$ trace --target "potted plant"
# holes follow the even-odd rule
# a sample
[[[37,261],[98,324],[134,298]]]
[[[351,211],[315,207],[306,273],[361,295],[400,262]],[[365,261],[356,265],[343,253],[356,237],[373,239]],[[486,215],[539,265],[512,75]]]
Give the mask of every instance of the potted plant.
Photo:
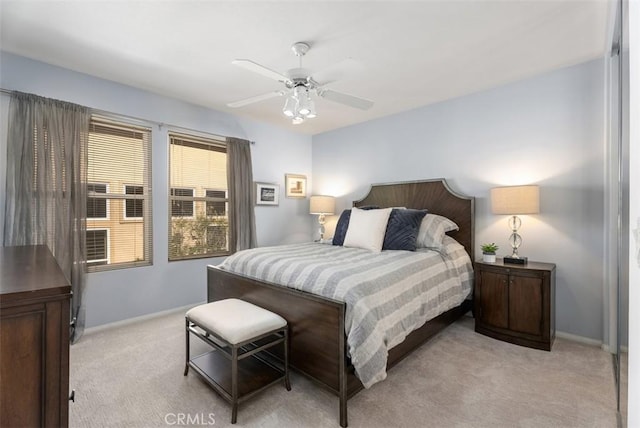
[[[485,244],[481,245],[481,247],[483,254],[483,261],[485,262],[494,263],[496,260],[496,252],[499,248],[499,246],[494,243],[489,243],[491,244]]]

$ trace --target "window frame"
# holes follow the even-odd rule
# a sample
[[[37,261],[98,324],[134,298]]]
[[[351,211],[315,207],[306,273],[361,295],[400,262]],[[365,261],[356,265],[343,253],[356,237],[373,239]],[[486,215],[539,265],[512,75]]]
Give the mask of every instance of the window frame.
[[[228,189],[210,188],[204,188],[204,194],[205,198],[210,198],[206,193],[210,191],[215,191],[224,192],[225,196],[224,197],[224,202],[225,208],[224,215],[210,215],[213,217],[228,217],[229,200],[228,195]],[[205,203],[205,214],[208,218],[210,216],[208,213],[208,203],[218,203],[223,201],[210,201],[206,200]],[[211,198],[218,198],[216,197],[211,195]]]
[[[144,221],[144,213],[145,209],[144,204],[144,199],[125,198],[123,205],[123,221],[130,222],[137,222]],[[127,216],[127,201],[135,201],[140,199],[143,203],[142,208],[142,216],[131,217]],[[127,195],[127,187],[137,187],[142,188],[143,194],[142,192],[141,196],[145,196],[144,191],[144,185],[136,184],[129,184],[123,183],[123,192],[126,197]],[[132,194],[130,195],[139,196],[136,194]]]
[[[170,187],[170,193],[169,208],[170,218],[195,219],[196,215],[195,197],[196,189],[192,187]],[[191,202],[191,215],[173,215],[173,204],[174,200],[170,199],[173,197],[179,197],[192,198],[189,200],[179,200],[175,202]],[[181,196],[171,195],[171,191],[178,190],[191,190],[191,196],[186,196],[180,195]]]
[[[229,248],[229,230],[228,226],[229,216],[228,217],[229,209],[228,189],[214,188],[203,186],[190,187],[186,186],[172,186],[172,147],[174,144],[173,140],[182,140],[184,143],[214,147],[213,151],[224,153],[225,157],[228,155],[226,138],[208,134],[204,135],[196,132],[192,133],[187,133],[169,129],[167,135],[169,149],[167,186],[169,190],[168,201],[168,213],[167,217],[168,225],[168,239],[169,243],[168,262],[177,262],[185,260],[190,260],[207,258],[224,257],[232,254]],[[211,217],[217,219],[227,218],[227,249],[214,253],[190,255],[182,255],[178,257],[172,257],[171,247],[173,227],[172,220],[175,219],[196,220],[199,212],[197,202],[205,202],[204,207],[204,213],[205,217]],[[172,215],[172,197],[170,193],[173,188],[194,188],[192,200],[193,206],[193,217]],[[206,205],[207,200],[206,193],[207,190],[212,190],[225,191],[227,197],[225,202],[226,216],[207,216]],[[197,196],[198,190],[203,191],[205,196]]]
[[[152,266],[153,262],[153,130],[148,124],[141,121],[133,121],[129,118],[116,115],[104,115],[92,114],[90,119],[89,138],[95,137],[97,142],[109,142],[111,138],[117,139],[121,137],[132,139],[141,149],[141,162],[139,166],[143,168],[142,183],[130,184],[127,178],[118,173],[111,177],[109,183],[89,181],[90,184],[107,184],[107,193],[100,198],[106,199],[109,211],[113,207],[110,200],[123,201],[123,217],[119,216],[120,208],[115,207],[114,213],[110,213],[106,219],[109,223],[88,224],[86,230],[108,229],[108,251],[114,250],[114,259],[119,259],[120,246],[127,247],[126,234],[124,240],[120,237],[121,232],[116,230],[120,225],[133,224],[142,224],[142,234],[140,238],[142,247],[141,253],[134,252],[131,257],[127,255],[124,261],[113,262],[110,253],[105,264],[93,264],[85,263],[85,271],[89,273]],[[125,185],[138,186],[143,187],[143,195],[139,195],[143,201],[143,218],[126,218],[126,200],[135,195],[126,195]],[[105,155],[101,153],[94,158],[98,162],[103,162]],[[87,217],[86,221],[91,223],[99,219]],[[119,193],[110,193],[116,188]],[[90,148],[87,156],[92,157]],[[137,240],[138,235],[130,235]]]
[[[105,211],[106,217],[89,217],[87,212],[87,220],[94,221],[105,221],[110,220],[110,202],[107,196],[109,193],[109,183],[99,182],[87,182],[87,205],[90,199],[105,200]],[[103,193],[92,191],[95,195],[90,197],[88,187],[92,185],[105,185],[105,193]],[[96,195],[105,195],[103,196],[95,196]]]
[[[110,263],[110,232],[109,228],[103,227],[93,227],[91,228],[87,228],[85,232],[105,231],[105,247],[106,259],[97,259],[89,260],[87,256],[86,264],[88,267],[94,268],[100,266],[108,266]],[[93,264],[96,262],[101,262],[106,261],[106,264]],[[86,235],[85,238],[86,241]]]

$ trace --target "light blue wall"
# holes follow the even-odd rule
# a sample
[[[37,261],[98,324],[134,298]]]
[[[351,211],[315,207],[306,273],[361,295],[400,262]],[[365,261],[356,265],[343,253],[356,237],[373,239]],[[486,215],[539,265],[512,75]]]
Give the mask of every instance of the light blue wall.
[[[541,185],[541,214],[523,217],[521,253],[535,260],[557,263],[557,330],[597,340],[603,340],[603,278],[604,192],[603,65],[599,60],[528,79],[498,88],[316,136],[301,136],[272,126],[185,103],[115,83],[2,52],[0,59],[0,85],[6,89],[14,89],[73,102],[100,109],[217,134],[242,137],[258,142],[252,147],[255,181],[282,183],[285,172],[313,175],[313,193],[337,195],[339,210],[365,194],[370,183],[445,177],[455,189],[476,197],[476,243],[496,241],[506,253],[508,232],[506,217],[490,214],[488,195],[491,186],[534,183]],[[205,300],[205,265],[219,260],[214,259],[167,263],[167,151],[166,128],[153,130],[154,266],[90,274],[86,299],[88,327]],[[308,214],[308,201],[280,198],[280,207],[256,207],[259,245],[307,241],[316,230],[315,218]],[[7,96],[0,97],[0,169],[4,170]],[[4,200],[4,174],[0,174],[0,200]]]
[[[494,241],[501,246],[500,254],[507,253],[509,232],[506,216],[491,215],[488,196],[493,186],[538,183],[541,188],[541,211],[539,215],[523,216],[521,253],[533,260],[557,263],[556,317],[558,331],[603,341],[603,247],[604,225],[603,212],[604,196],[604,64],[597,60],[471,95],[315,136],[313,140],[313,161],[314,193],[339,196],[338,209],[346,208],[352,200],[365,196],[370,183],[425,179],[443,177],[457,190],[476,197],[476,231],[477,255],[481,243]]]
[[[292,133],[280,128],[190,104],[116,83],[3,52],[0,56],[0,86],[5,89],[17,90],[72,102],[98,109],[220,135],[245,138],[257,142],[252,148],[254,180],[278,183],[283,187],[285,173],[311,174],[311,137]],[[167,128],[154,126],[152,134],[153,144],[153,266],[89,274],[85,301],[88,327],[182,306],[206,300],[206,264],[218,263],[221,259],[203,259],[168,263],[168,214],[167,175],[168,153]],[[308,214],[308,199],[286,199],[282,194],[279,207],[256,207],[258,244],[262,246],[311,240],[314,217]],[[2,96],[0,107],[0,169],[6,171],[6,131],[8,96]],[[0,177],[1,225],[3,220],[5,193],[5,172]]]

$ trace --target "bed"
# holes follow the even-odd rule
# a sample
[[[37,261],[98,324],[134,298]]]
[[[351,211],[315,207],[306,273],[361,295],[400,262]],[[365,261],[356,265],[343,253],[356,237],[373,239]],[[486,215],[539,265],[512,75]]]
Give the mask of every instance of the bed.
[[[363,388],[363,384],[355,374],[355,369],[349,357],[345,327],[347,323],[346,302],[313,294],[303,290],[288,288],[269,281],[256,280],[252,277],[228,271],[211,265],[208,269],[208,302],[233,297],[244,299],[281,315],[289,322],[291,338],[290,366],[339,396],[340,426],[347,427],[347,400]],[[430,213],[445,216],[458,224],[459,230],[447,233],[463,246],[473,261],[474,237],[474,199],[452,192],[444,179],[373,185],[366,197],[353,203],[354,207],[370,206],[427,209]],[[465,300],[460,304],[432,319],[411,333],[400,343],[389,350],[386,365],[387,369],[391,368],[412,351],[468,311],[471,307],[471,301]]]

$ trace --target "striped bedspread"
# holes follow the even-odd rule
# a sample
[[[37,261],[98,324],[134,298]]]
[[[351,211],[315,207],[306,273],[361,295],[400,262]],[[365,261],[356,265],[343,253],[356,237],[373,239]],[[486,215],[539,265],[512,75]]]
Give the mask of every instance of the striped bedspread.
[[[347,307],[345,325],[349,355],[359,378],[366,388],[386,378],[386,369],[388,350],[401,343],[410,332],[422,326],[425,322],[458,305],[470,294],[473,275],[471,262],[463,246],[446,236],[445,249],[441,252],[424,249],[415,252],[401,251],[384,251],[380,253],[373,253],[367,250],[313,243],[258,248],[239,252],[227,258],[220,267],[226,270],[345,302]]]

